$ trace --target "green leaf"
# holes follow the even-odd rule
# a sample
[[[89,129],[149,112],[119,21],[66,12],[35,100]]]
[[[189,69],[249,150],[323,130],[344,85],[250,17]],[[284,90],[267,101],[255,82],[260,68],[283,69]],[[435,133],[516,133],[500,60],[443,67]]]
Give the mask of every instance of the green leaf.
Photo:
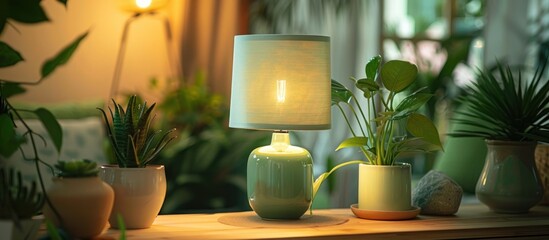
[[[63,65],[68,62],[68,61],[76,50],[78,46],[83,39],[85,39],[88,34],[88,31],[80,36],[69,45],[60,52],[59,54],[52,58],[46,61],[43,65],[41,71],[42,76],[41,77],[42,79],[47,77],[49,75],[59,66]]]
[[[363,91],[366,98],[370,98],[373,95],[372,92],[375,92],[379,90],[380,88],[379,86],[373,79],[369,78],[364,78],[357,81],[356,82],[356,87],[362,91]]]
[[[398,120],[408,116],[412,113],[416,112],[419,108],[425,104],[433,95],[434,94],[419,93],[417,92],[413,94],[408,96],[399,103],[395,110],[395,114],[393,115],[393,119]]]
[[[24,139],[18,139],[16,134],[15,127],[11,118],[9,114],[0,114],[0,155],[7,158],[11,156],[18,148],[24,141]]]
[[[26,92],[26,91],[22,86],[20,83],[6,82],[4,82],[2,86],[2,95],[6,98]]]
[[[333,168],[328,172],[326,172],[320,175],[319,176],[314,182],[313,185],[313,201],[322,183],[325,179],[329,177],[329,175],[338,169],[345,166],[355,164],[366,163],[365,161],[359,160],[354,160],[345,162],[339,164]]]
[[[67,0],[57,0],[58,2],[62,4],[66,7],[67,5]]]
[[[416,78],[418,71],[416,65],[406,61],[397,60],[393,60],[384,64],[381,69],[381,74],[383,85],[390,91],[397,93],[402,91],[408,87]]]
[[[378,55],[370,59],[366,65],[365,69],[366,77],[370,79],[375,79],[377,74],[377,71],[381,62],[381,58],[382,59],[380,55]]]
[[[352,97],[352,94],[350,90],[349,90],[344,86],[338,82],[332,79],[331,82],[331,105],[336,105],[342,102],[348,103]]]
[[[368,138],[366,137],[352,137],[347,139],[346,139],[340,143],[340,145],[336,148],[336,152],[337,151],[343,148],[354,147],[360,147],[367,146]]]
[[[62,145],[62,140],[63,134],[62,129],[59,123],[56,119],[54,115],[48,110],[44,108],[39,108],[34,111],[34,112],[38,117],[41,122],[46,129],[58,153],[60,152]]]
[[[414,136],[420,138],[425,141],[436,146],[440,147],[442,150],[442,144],[440,140],[438,131],[433,123],[430,119],[423,115],[416,113],[412,113],[409,117],[407,123],[406,129]]]
[[[23,60],[23,59],[20,53],[14,49],[4,42],[0,41],[0,67],[5,67],[14,65]]]
[[[36,23],[45,21],[49,20],[45,12],[40,4],[40,0],[10,0],[9,3],[9,10],[8,17],[13,19],[16,21],[24,23]]]
[[[0,0],[0,36],[6,24],[9,13],[9,7],[8,0]]]

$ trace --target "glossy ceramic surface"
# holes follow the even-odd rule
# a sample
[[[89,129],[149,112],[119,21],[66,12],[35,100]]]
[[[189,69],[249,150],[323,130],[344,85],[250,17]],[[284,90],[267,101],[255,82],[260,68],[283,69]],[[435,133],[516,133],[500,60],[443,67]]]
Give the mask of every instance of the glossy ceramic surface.
[[[484,167],[476,187],[476,195],[479,200],[496,212],[507,213],[524,213],[529,211],[529,209],[541,201],[544,193],[542,184],[535,163],[535,152],[536,142],[520,142],[500,141],[486,140],[488,150]]]
[[[112,186],[115,194],[115,199],[113,208],[109,220],[111,227],[118,228],[117,215],[119,214],[123,217],[126,228],[131,229],[147,228],[150,227],[161,209],[166,193],[166,182],[164,166],[160,165],[150,165],[144,168],[119,168],[118,166],[107,165],[101,166],[99,176],[107,183]]]
[[[308,151],[304,149],[295,147],[293,151],[280,153],[264,150],[268,147],[256,148],[249,156],[247,168],[247,187],[249,204],[256,213],[261,217],[267,219],[298,219],[307,211],[312,200],[312,186],[313,180],[312,159]]]

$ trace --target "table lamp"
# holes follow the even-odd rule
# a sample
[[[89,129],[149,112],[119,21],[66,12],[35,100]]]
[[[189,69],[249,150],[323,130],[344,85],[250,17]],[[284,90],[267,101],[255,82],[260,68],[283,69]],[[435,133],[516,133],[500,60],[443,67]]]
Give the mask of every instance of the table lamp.
[[[290,145],[289,130],[316,130],[329,129],[331,125],[330,103],[331,99],[330,80],[330,38],[325,36],[299,35],[243,35],[235,37],[229,126],[235,128],[273,130],[271,145],[256,148],[249,156],[247,166],[247,193],[250,206],[262,219],[299,219],[309,208],[312,200],[313,164],[311,155],[306,149]]]

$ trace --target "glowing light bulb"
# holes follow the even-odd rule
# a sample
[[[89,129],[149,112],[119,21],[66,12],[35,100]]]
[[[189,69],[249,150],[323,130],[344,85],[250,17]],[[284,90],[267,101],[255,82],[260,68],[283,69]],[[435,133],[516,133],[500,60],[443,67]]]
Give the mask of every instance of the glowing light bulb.
[[[152,2],[152,0],[135,0],[135,2],[137,6],[138,7],[142,9],[146,9],[146,8],[150,7],[150,6]]]
[[[285,102],[286,92],[286,80],[277,80],[277,102],[279,103],[283,103]]]

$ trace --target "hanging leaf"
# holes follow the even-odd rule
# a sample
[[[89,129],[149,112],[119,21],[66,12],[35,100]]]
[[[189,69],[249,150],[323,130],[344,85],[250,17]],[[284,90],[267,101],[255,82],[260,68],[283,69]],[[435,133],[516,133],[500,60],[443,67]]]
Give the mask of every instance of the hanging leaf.
[[[397,60],[393,60],[384,64],[381,69],[381,73],[382,81],[385,87],[390,91],[397,93],[402,91],[408,87],[416,78],[418,71],[417,66],[411,63],[406,61]]]
[[[8,9],[9,5],[8,4],[8,0],[0,0],[0,35],[2,33],[8,18],[9,13]]]
[[[56,56],[51,59],[47,60],[43,65],[41,71],[41,79],[45,78],[49,75],[59,66],[63,65],[68,62],[68,61],[76,50],[78,46],[83,39],[85,39],[88,34],[88,31],[80,36],[64,49]]]
[[[49,20],[45,12],[40,3],[40,0],[8,0],[8,8],[9,10],[8,17],[13,19],[16,21],[24,23],[37,23],[47,21]]]
[[[365,161],[359,160],[352,160],[350,161],[344,162],[340,164],[339,164],[333,168],[328,172],[326,172],[322,174],[314,181],[313,186],[313,201],[323,181],[330,176],[330,174],[337,170],[338,169],[345,166],[355,164],[366,163]]]
[[[24,141],[24,138],[20,137],[16,134],[15,127],[11,118],[9,114],[0,114],[0,155],[7,158],[11,156],[18,148]]]
[[[368,139],[367,137],[352,137],[347,139],[346,139],[342,142],[340,144],[336,149],[336,151],[337,151],[343,148],[354,147],[362,147],[367,145]]]
[[[0,41],[0,67],[6,67],[14,65],[23,60],[23,59],[20,53],[14,49],[4,42]]]
[[[39,108],[34,111],[34,112],[38,117],[47,131],[58,153],[61,151],[62,143],[62,138],[63,136],[62,129],[59,123],[56,119],[54,115],[48,110],[44,108]]]
[[[12,96],[24,93],[26,90],[22,87],[20,83],[7,82],[3,82],[2,85],[2,94],[6,99]]]
[[[57,0],[58,2],[62,4],[66,7],[67,5],[67,0]]]

